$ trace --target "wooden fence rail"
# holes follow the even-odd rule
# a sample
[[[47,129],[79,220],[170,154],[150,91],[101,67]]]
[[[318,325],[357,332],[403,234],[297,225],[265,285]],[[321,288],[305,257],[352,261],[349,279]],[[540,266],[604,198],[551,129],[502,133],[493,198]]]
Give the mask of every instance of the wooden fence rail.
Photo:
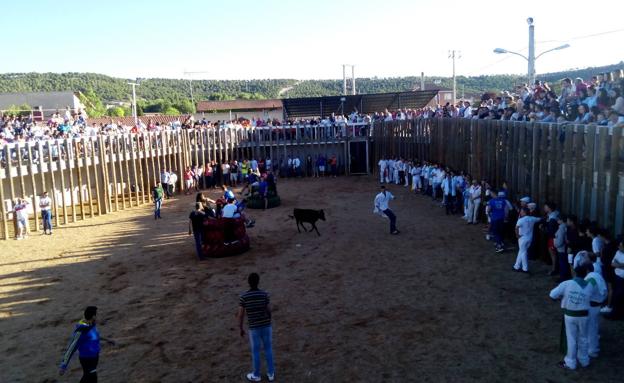
[[[151,190],[164,170],[175,170],[178,177],[176,189],[182,190],[184,181],[182,175],[186,167],[214,162],[270,157],[277,163],[285,163],[288,156],[322,155],[328,158],[334,154],[338,159],[340,172],[349,173],[349,142],[364,142],[368,145],[370,132],[368,124],[321,126],[302,125],[264,128],[211,128],[115,135],[12,143],[0,147],[0,239],[8,239],[14,236],[16,222],[12,213],[17,198],[25,198],[29,203],[29,230],[34,232],[41,230],[39,196],[47,190],[52,200],[53,225],[59,226],[114,212],[152,203]]]
[[[572,124],[553,124],[487,120],[451,119],[420,119],[411,121],[380,122],[372,126],[372,137],[374,148],[372,161],[375,165],[381,157],[401,157],[439,163],[454,169],[468,173],[478,180],[487,180],[496,187],[500,187],[505,181],[512,194],[510,198],[517,198],[527,195],[540,204],[549,201],[557,202],[563,212],[594,220],[618,234],[624,233],[624,145],[622,125],[609,128],[604,126]]]

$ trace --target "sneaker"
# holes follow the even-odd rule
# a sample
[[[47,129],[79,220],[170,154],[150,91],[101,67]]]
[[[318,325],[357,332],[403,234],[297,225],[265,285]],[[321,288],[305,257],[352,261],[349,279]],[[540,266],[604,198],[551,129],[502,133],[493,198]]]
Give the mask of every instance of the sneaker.
[[[497,253],[501,253],[505,251],[504,247],[497,247],[495,251]]]
[[[251,382],[259,382],[261,381],[261,377],[260,376],[256,376],[252,373],[249,373],[246,375],[246,379]]]
[[[557,364],[558,366],[559,367],[565,369],[571,370],[575,370],[575,368],[572,368],[565,363],[565,361],[561,361]]]
[[[273,382],[275,379],[275,374],[267,374],[267,378],[269,382]]]
[[[612,312],[612,308],[608,306],[605,306],[600,309],[600,313],[607,314],[611,313]]]
[[[400,233],[398,232],[400,231],[396,230],[390,233],[393,235],[396,235]]]

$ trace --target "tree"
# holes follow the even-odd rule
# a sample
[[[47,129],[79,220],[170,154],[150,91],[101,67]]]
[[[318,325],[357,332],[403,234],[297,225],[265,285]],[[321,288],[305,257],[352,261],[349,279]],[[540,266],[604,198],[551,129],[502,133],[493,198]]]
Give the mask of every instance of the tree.
[[[183,100],[180,102],[175,104],[174,106],[180,113],[185,114],[190,114],[195,113],[195,107],[191,101],[189,100]]]
[[[161,113],[165,115],[168,115],[177,116],[181,114],[179,110],[172,106],[170,106],[161,112]]]
[[[93,117],[95,118],[104,116],[106,113],[106,109],[103,104],[101,100],[92,88],[87,88],[84,92],[80,92],[79,97],[81,103],[85,105],[87,114],[89,117]]]
[[[111,117],[123,117],[126,115],[126,111],[124,108],[120,107],[111,107],[113,108],[109,108],[106,112],[107,115]]]
[[[19,105],[10,105],[4,112],[4,114],[11,115],[23,115],[28,114],[32,111],[32,107],[25,103],[18,106]]]

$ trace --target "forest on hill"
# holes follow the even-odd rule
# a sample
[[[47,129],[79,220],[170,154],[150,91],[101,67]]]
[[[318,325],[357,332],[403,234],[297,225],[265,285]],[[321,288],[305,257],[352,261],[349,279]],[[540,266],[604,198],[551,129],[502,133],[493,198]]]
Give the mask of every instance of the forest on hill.
[[[342,93],[342,80],[312,80],[298,81],[294,79],[220,80],[197,80],[151,78],[140,80],[140,85],[137,89],[138,106],[139,112],[184,113],[194,112],[194,106],[191,100],[191,86],[194,101],[204,100],[254,99],[308,97],[338,95]],[[128,80],[94,73],[0,73],[0,93],[54,91],[79,91],[92,116],[106,114],[120,116],[128,113],[127,109],[121,106],[106,109],[106,104],[116,101],[127,102],[131,101],[131,87],[127,84]],[[467,94],[481,94],[485,92],[499,92],[525,82],[527,76],[517,75],[491,75],[487,76],[457,76],[458,95]],[[418,88],[420,84],[420,77],[371,78],[356,78],[356,86],[358,93],[377,93],[407,91]],[[538,75],[538,79],[553,83],[565,77],[579,77],[587,79],[598,73],[608,72],[624,68],[624,61],[613,65],[572,70]],[[426,83],[442,88],[452,88],[452,79],[447,77],[425,77]]]

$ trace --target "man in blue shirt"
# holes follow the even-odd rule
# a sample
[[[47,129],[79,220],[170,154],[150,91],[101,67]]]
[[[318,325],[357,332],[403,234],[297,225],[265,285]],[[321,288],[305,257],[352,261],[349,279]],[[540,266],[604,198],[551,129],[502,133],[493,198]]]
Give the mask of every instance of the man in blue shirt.
[[[490,218],[490,231],[496,243],[496,252],[500,253],[504,251],[503,237],[502,237],[505,219],[508,213],[508,205],[505,196],[505,192],[499,192],[496,198],[491,199],[487,204],[486,211]]]
[[[64,375],[72,356],[76,350],[78,350],[80,363],[83,369],[83,375],[80,381],[82,383],[97,383],[97,373],[96,371],[99,357],[100,347],[100,339],[105,341],[114,346],[115,342],[100,336],[96,326],[96,321],[97,307],[93,306],[88,306],[84,312],[84,319],[77,324],[70,341],[59,368],[59,374]]]

